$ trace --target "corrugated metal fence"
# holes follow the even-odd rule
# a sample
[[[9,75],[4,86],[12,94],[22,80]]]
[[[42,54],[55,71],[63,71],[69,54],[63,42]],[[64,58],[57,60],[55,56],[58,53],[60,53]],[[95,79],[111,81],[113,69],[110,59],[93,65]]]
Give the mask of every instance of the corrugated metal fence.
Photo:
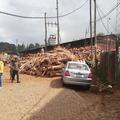
[[[105,78],[107,81],[111,82],[115,82],[115,51],[111,52],[106,52],[101,54],[100,67],[101,73]]]

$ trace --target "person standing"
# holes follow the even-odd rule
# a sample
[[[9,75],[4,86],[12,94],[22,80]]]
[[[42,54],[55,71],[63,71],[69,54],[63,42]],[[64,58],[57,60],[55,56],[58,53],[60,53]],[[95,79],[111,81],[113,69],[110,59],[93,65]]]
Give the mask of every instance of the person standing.
[[[4,64],[1,58],[0,59],[0,86],[1,88],[3,83],[2,76],[3,76]]]
[[[14,79],[15,81],[15,75],[17,78],[17,83],[20,83],[19,76],[19,64],[17,59],[16,58],[12,64],[12,83]]]
[[[9,67],[10,69],[10,80],[12,80],[13,73],[13,71],[14,65],[13,67],[14,63],[13,58],[12,60],[11,58]],[[14,81],[12,81],[12,82],[13,82]]]

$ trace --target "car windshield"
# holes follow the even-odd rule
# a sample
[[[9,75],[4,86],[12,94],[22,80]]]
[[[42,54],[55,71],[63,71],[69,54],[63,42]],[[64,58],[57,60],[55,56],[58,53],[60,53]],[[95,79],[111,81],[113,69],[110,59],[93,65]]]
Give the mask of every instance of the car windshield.
[[[71,63],[68,64],[68,69],[83,70],[87,70],[88,71],[89,70],[87,65],[83,64]]]

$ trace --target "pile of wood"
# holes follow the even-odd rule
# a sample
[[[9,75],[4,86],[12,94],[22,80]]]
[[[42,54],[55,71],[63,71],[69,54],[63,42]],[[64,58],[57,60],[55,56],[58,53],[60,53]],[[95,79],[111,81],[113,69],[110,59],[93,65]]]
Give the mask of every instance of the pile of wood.
[[[48,77],[57,76],[61,74],[61,71],[64,66],[64,64],[68,61],[74,60],[74,61],[78,60],[78,58],[68,50],[64,48],[59,47],[55,48],[52,52],[51,50],[49,53],[40,53],[40,52],[36,54],[29,54],[22,58],[21,62],[21,66],[20,73],[31,75],[38,76],[46,76]]]
[[[69,49],[71,53],[72,53],[80,60],[84,59],[86,61],[92,61],[93,60],[93,56],[91,54],[91,46],[85,46],[87,47],[73,48]],[[103,51],[103,50],[99,45],[96,50],[97,55],[97,59],[100,60],[100,55]],[[93,53],[95,52],[95,50],[93,47]],[[94,55],[95,55],[95,54],[92,54]]]
[[[58,47],[56,48],[52,51],[44,53],[39,52],[35,54],[28,54],[24,57],[22,59],[20,63],[21,63],[21,66],[20,73],[31,75],[38,76],[45,76],[49,77],[61,75],[61,71],[64,66],[64,65],[67,61],[71,61],[71,60],[75,61],[82,60],[88,61],[92,61],[93,59],[91,55],[91,47],[89,46],[85,47],[75,48],[68,49],[70,50],[64,48]],[[97,49],[97,58],[99,61],[100,55],[103,49],[102,48],[98,46]]]

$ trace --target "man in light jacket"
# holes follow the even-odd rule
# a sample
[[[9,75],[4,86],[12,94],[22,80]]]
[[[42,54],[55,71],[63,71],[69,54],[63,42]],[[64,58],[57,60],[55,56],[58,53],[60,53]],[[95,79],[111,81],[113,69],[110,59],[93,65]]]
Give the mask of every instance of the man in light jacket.
[[[4,64],[1,58],[0,59],[0,87],[2,87],[3,80],[2,79],[4,68]]]

